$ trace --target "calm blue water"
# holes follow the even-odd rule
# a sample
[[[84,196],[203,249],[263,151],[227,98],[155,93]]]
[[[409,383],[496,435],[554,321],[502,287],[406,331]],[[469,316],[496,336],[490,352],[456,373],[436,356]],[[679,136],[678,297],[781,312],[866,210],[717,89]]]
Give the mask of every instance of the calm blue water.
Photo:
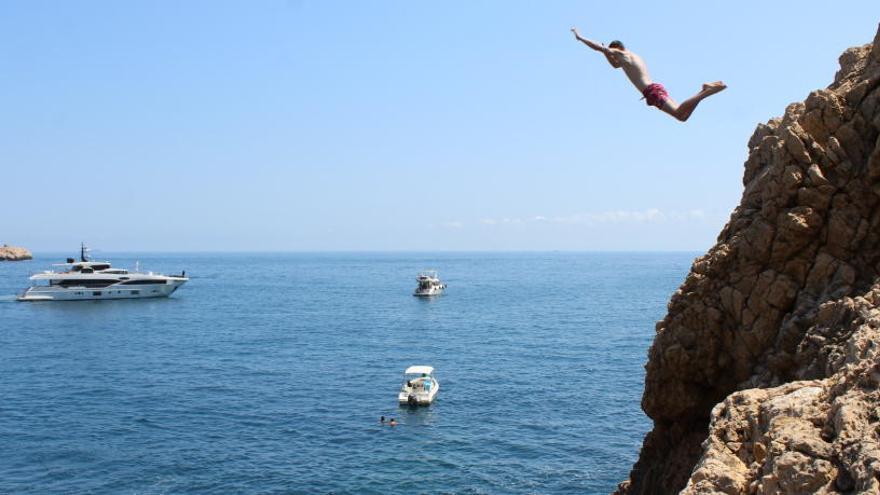
[[[646,351],[669,297],[686,275],[694,254],[269,254],[103,255],[117,266],[130,268],[138,258],[143,269],[176,273],[185,268],[192,280],[169,299],[54,303],[17,303],[12,296],[27,285],[27,275],[69,255],[62,253],[0,267],[0,493],[118,493],[513,494],[609,493],[627,475],[650,423],[639,408]],[[411,364],[433,364],[442,387],[436,403],[426,409],[398,409],[396,395],[403,370]],[[417,270],[435,267],[449,287],[446,295],[427,301],[410,296]],[[393,428],[377,424],[380,415],[397,417],[401,425]]]

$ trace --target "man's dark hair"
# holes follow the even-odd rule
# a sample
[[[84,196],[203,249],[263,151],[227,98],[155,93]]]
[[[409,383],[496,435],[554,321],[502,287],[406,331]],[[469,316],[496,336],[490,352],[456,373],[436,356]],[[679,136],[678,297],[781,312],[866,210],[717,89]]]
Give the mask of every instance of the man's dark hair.
[[[625,48],[624,44],[620,41],[618,40],[614,40],[609,44],[609,48],[621,49],[625,49]]]

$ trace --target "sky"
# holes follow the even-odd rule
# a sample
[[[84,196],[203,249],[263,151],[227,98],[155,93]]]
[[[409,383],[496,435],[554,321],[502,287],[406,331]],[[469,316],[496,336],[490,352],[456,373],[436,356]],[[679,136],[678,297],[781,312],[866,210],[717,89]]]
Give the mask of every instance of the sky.
[[[704,251],[710,247],[740,198],[747,142],[757,124],[782,114],[786,106],[831,83],[842,50],[872,41],[880,20],[880,1],[852,1],[825,8],[792,1],[685,2],[487,1],[210,1],[72,2],[0,1],[0,242],[42,251],[76,251],[81,241],[105,251],[470,251],[497,250]],[[702,82],[724,80],[729,89],[704,101],[686,124],[645,105],[623,74],[572,37],[570,27],[604,44],[618,38],[646,60],[652,76],[680,102],[698,90]]]

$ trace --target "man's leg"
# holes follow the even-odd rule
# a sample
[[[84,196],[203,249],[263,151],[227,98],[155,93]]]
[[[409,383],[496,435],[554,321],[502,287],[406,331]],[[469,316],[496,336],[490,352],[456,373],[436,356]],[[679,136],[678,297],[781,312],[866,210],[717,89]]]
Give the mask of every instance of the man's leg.
[[[666,99],[661,109],[662,110],[683,122],[687,120],[701,101],[706,98],[727,88],[722,81],[717,82],[704,84],[702,90],[698,93],[680,104],[678,104],[671,98]]]

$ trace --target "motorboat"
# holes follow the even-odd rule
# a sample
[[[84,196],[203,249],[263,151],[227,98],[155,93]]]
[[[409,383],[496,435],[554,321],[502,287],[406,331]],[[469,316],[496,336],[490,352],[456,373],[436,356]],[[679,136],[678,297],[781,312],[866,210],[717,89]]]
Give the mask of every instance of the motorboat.
[[[189,280],[184,271],[179,275],[166,275],[149,272],[140,272],[137,268],[133,271],[113,267],[108,261],[90,261],[88,254],[88,248],[82,244],[79,262],[69,257],[65,263],[52,265],[58,267],[66,267],[60,271],[48,270],[31,276],[32,286],[18,296],[18,301],[61,301],[123,299],[132,299],[168,297]]]
[[[413,295],[422,297],[442,294],[446,287],[446,284],[442,283],[438,277],[437,271],[433,270],[426,270],[418,274],[416,279],[418,283]]]
[[[434,369],[430,366],[410,366],[404,373],[404,380],[398,398],[400,404],[413,406],[428,405],[432,403],[439,391],[440,386],[433,374]]]

